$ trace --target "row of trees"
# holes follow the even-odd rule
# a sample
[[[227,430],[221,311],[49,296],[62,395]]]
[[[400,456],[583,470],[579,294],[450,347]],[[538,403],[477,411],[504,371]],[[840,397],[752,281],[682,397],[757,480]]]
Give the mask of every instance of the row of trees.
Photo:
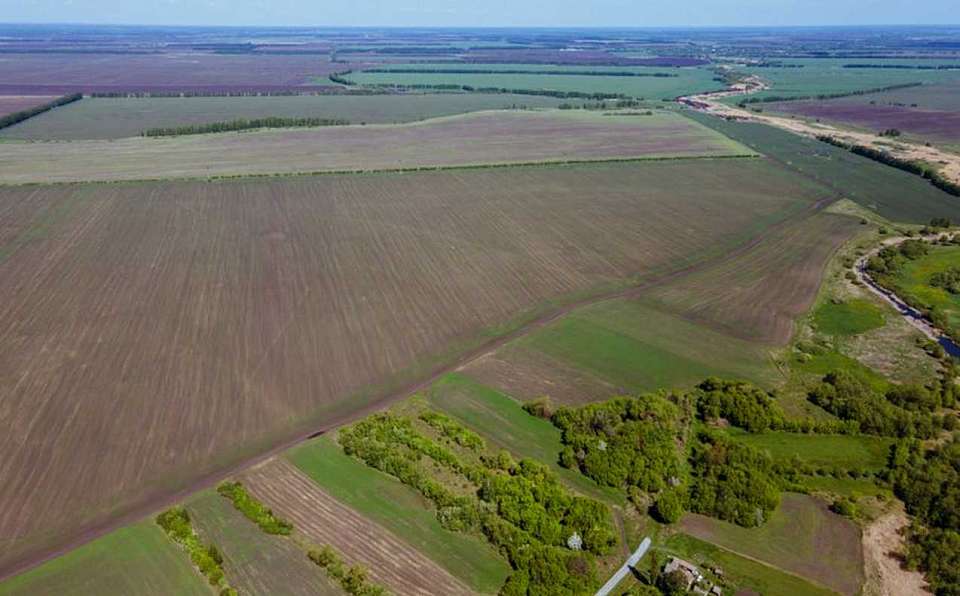
[[[50,102],[24,110],[16,112],[0,117],[0,129],[15,125],[28,119],[60,106],[66,105],[81,100],[84,95],[77,93],[60,97]]]
[[[881,150],[862,145],[848,143],[828,135],[819,135],[815,138],[821,141],[847,150],[853,153],[884,164],[919,176],[927,180],[934,186],[945,192],[954,196],[960,196],[960,186],[941,175],[937,170],[923,163],[899,158]]]
[[[226,580],[222,566],[223,560],[221,553],[214,544],[203,545],[194,529],[188,512],[183,507],[175,507],[159,514],[156,518],[156,522],[170,538],[186,550],[192,561],[212,586],[221,587],[220,596],[237,596],[237,591],[229,586]]]
[[[384,596],[389,593],[384,587],[370,582],[365,569],[359,565],[347,566],[338,553],[328,545],[320,549],[309,549],[308,558],[317,565],[325,570],[325,572],[341,586],[347,594],[354,596]]]
[[[749,97],[742,99],[739,103],[740,107],[744,107],[748,104],[759,103],[766,103],[790,101],[826,100],[854,96],[858,96],[920,86],[924,83],[914,82],[854,91],[837,93],[820,94],[801,96],[778,96],[770,95],[759,97]]]
[[[591,499],[571,494],[547,467],[531,460],[514,461],[508,452],[479,454],[479,465],[462,460],[452,448],[462,448],[476,455],[472,440],[457,438],[469,436],[470,430],[456,428],[458,422],[427,415],[424,421],[440,432],[440,441],[429,438],[417,430],[410,419],[389,414],[378,414],[340,431],[338,439],[345,452],[415,488],[436,506],[438,518],[447,529],[480,534],[500,550],[515,570],[500,592],[513,595],[576,594],[594,591],[597,583],[594,555],[607,553],[616,540],[609,512],[605,506]],[[479,486],[475,495],[457,495],[426,473],[418,462],[424,457]]]
[[[559,76],[592,76],[629,77],[678,78],[678,74],[662,72],[649,73],[645,72],[623,71],[559,70],[505,69],[507,70],[486,69],[442,68],[376,68],[363,70],[368,73],[422,74],[482,74],[515,75],[519,74],[530,75]]]
[[[348,120],[309,117],[303,118],[266,117],[253,119],[238,119],[230,121],[147,129],[140,134],[147,137],[175,136],[240,131],[264,128],[285,128],[306,127],[339,126],[351,124]]]

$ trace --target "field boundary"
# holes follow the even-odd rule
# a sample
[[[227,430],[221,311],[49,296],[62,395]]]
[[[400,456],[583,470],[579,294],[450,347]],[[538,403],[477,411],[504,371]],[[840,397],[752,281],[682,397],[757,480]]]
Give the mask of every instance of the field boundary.
[[[770,224],[755,235],[734,246],[724,253],[710,256],[702,260],[650,275],[629,285],[604,290],[566,302],[551,310],[533,315],[496,334],[482,338],[473,346],[426,369],[420,377],[400,382],[355,410],[331,415],[326,421],[311,428],[293,430],[283,439],[255,454],[198,477],[181,489],[159,496],[149,496],[118,512],[111,520],[93,523],[62,544],[28,554],[0,569],[0,581],[15,576],[104,535],[168,507],[241,472],[264,462],[305,441],[362,418],[399,400],[426,389],[445,374],[452,372],[492,353],[509,343],[557,321],[576,309],[607,301],[638,296],[654,287],[700,270],[715,266],[746,253],[767,238],[785,227],[813,216],[841,198],[826,185],[821,185],[830,194]]]
[[[301,177],[391,174],[518,168],[555,167],[604,164],[708,160],[751,159],[766,157],[757,152],[724,155],[644,156],[585,159],[551,160],[520,162],[500,162],[471,164],[410,166],[397,168],[339,169],[289,172],[224,174],[208,176],[194,176],[120,179],[112,180],[83,180],[11,183],[0,180],[0,188],[16,188],[42,186],[130,184],[172,182],[213,182],[239,180]]]

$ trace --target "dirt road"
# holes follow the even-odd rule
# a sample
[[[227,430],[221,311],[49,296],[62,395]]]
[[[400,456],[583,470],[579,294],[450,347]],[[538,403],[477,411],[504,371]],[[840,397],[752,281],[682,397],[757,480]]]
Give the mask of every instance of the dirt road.
[[[940,173],[950,181],[960,184],[960,155],[952,153],[933,147],[900,141],[895,141],[875,134],[853,131],[827,124],[759,113],[720,101],[728,97],[753,94],[771,88],[758,76],[750,76],[726,90],[679,98],[679,102],[695,109],[722,117],[736,118],[741,120],[765,123],[803,136],[814,137],[818,135],[829,135],[847,143],[868,146],[885,152],[899,158],[914,161],[920,161],[940,166]]]

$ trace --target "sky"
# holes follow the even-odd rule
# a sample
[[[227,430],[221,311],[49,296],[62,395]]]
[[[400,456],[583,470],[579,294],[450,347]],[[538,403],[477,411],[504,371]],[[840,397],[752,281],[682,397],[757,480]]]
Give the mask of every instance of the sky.
[[[551,26],[606,27],[850,25],[906,24],[954,24],[960,21],[956,0],[0,0],[0,22],[79,23],[175,25],[420,26]]]

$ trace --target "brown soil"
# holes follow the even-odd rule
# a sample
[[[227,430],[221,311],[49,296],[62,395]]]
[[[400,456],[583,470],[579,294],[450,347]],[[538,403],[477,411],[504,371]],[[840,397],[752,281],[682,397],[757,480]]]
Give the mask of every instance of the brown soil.
[[[330,545],[338,551],[348,565],[359,564],[366,568],[373,580],[386,586],[394,593],[414,596],[449,595],[467,595],[473,593],[466,586],[417,550],[394,535],[333,498],[283,458],[278,458],[243,475],[243,481],[251,493],[283,517],[290,520],[302,536],[318,546]]]
[[[896,509],[882,516],[866,527],[863,533],[863,545],[865,560],[866,581],[863,592],[864,596],[920,596],[928,593],[925,589],[926,583],[921,573],[904,569],[899,555],[905,547],[902,532],[909,524],[909,519],[898,502]]]

